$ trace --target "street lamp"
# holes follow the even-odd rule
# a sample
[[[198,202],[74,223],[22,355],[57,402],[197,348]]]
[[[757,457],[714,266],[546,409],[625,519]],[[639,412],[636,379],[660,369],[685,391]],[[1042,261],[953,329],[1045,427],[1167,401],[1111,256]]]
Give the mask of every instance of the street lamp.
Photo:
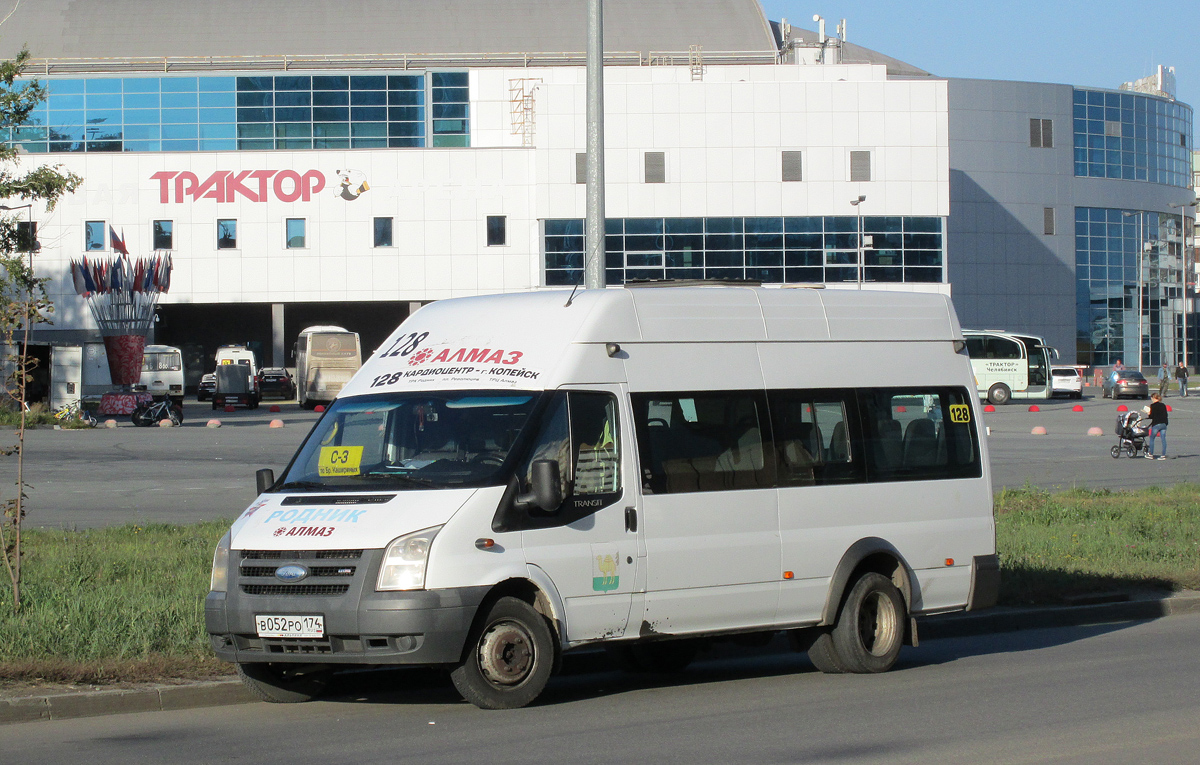
[[[1187,321],[1189,296],[1187,287],[1188,281],[1188,256],[1187,244],[1186,208],[1196,205],[1195,199],[1190,202],[1182,203],[1168,203],[1169,208],[1180,210],[1180,250],[1182,281],[1182,315],[1183,353],[1182,362],[1184,367],[1188,367],[1188,344]]]
[[[850,204],[855,207],[857,214],[857,232],[858,236],[857,247],[857,288],[861,290],[863,281],[864,270],[863,225],[863,217],[861,208],[861,204],[866,200],[866,195],[859,195],[856,199],[851,200]]]
[[[1142,260],[1144,248],[1142,229],[1144,211],[1126,211],[1122,213],[1123,217],[1137,216],[1137,235],[1138,249],[1136,283],[1137,346],[1136,355],[1136,367],[1140,372],[1142,367],[1142,344],[1143,340],[1142,319],[1142,270],[1143,264]]]

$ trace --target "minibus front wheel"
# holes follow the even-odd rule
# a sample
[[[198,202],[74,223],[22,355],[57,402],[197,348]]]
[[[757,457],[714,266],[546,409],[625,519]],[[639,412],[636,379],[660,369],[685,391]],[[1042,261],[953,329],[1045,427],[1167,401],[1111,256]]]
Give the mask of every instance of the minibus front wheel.
[[[552,633],[546,619],[525,601],[512,597],[501,597],[492,605],[487,615],[472,633],[464,661],[452,671],[451,678],[457,690],[469,702],[482,709],[510,709],[524,707],[538,697],[545,687],[553,671],[555,650]]]
[[[879,573],[866,572],[857,580],[847,596],[836,625],[831,633],[836,654],[846,671],[854,673],[877,673],[887,671],[894,665],[904,641],[906,618],[906,610],[901,594],[889,578]]]

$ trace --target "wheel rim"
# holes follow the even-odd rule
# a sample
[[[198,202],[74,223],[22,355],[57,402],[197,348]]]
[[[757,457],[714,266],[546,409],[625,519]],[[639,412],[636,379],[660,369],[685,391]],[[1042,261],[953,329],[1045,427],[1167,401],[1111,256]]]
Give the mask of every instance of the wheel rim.
[[[535,653],[533,636],[523,625],[513,621],[502,621],[490,626],[480,638],[478,653],[481,673],[492,684],[505,687],[517,686],[530,675],[535,663]]]
[[[875,656],[884,656],[890,651],[895,642],[898,632],[895,604],[881,592],[875,592],[863,602],[859,612],[858,624],[860,639],[865,650]]]

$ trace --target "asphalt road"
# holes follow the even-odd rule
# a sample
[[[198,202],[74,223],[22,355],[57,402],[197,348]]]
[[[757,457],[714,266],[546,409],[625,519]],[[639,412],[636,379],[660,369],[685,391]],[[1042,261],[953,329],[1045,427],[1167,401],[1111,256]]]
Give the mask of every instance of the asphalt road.
[[[235,516],[254,500],[254,470],[265,466],[281,472],[318,415],[283,402],[281,414],[269,414],[267,401],[259,410],[214,413],[207,403],[188,402],[182,429],[136,428],[123,417],[118,428],[77,431],[33,430],[27,439],[28,523],[33,526],[77,528],[133,522],[185,522]],[[1090,396],[1079,402],[1062,399],[1038,403],[1041,412],[1028,412],[1029,402],[1015,402],[985,415],[995,490],[1020,487],[1027,483],[1053,489],[1076,487],[1126,489],[1196,480],[1200,469],[1200,396],[1167,399],[1173,409],[1168,433],[1170,461],[1111,459],[1117,403],[1140,408],[1145,401],[1114,402]],[[10,486],[16,471],[12,457],[0,460],[0,481]],[[214,430],[203,426],[215,414],[225,425]],[[269,429],[266,424],[273,418],[284,419],[284,429]],[[1029,433],[1037,424],[1046,427],[1049,435],[1035,437]],[[1092,426],[1102,428],[1102,437],[1086,436]],[[1071,411],[1076,402],[1084,406],[1082,414]]]
[[[143,763],[281,762],[296,765],[352,762],[489,763],[569,762],[576,763],[870,763],[1193,763],[1200,748],[1200,650],[1200,614],[1146,622],[1026,631],[981,637],[926,641],[919,649],[906,649],[893,672],[876,676],[832,676],[817,674],[798,653],[744,649],[700,662],[672,678],[625,675],[596,662],[554,679],[537,707],[486,713],[458,700],[446,679],[429,671],[376,674],[370,679],[393,690],[363,686],[341,698],[298,705],[248,705],[11,725],[0,731],[0,760],[28,765],[86,760],[93,765]]]

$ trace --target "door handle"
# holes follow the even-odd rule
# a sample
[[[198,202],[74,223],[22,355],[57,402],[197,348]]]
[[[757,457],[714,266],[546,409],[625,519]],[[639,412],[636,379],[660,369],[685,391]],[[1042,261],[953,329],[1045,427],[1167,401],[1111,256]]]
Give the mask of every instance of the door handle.
[[[625,527],[627,532],[636,532],[638,525],[637,513],[636,508],[631,506],[625,509]]]

